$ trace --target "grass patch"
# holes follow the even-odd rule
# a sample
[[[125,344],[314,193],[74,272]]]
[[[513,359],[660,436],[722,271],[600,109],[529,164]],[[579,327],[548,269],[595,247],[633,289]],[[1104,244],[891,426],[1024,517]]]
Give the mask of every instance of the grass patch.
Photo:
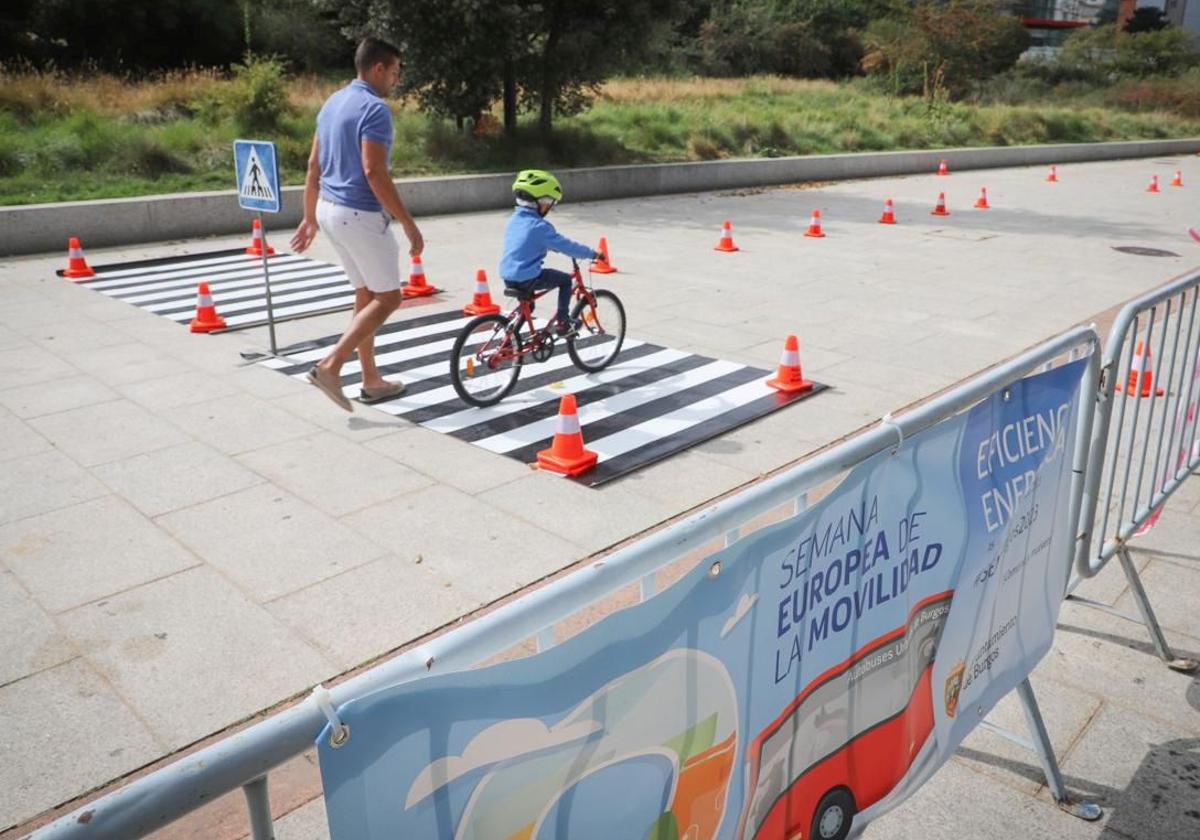
[[[1177,79],[1132,83],[1106,90],[1009,83],[987,89],[976,103],[936,103],[885,95],[867,80],[842,83],[763,77],[744,79],[641,78],[609,81],[591,108],[576,117],[558,120],[553,137],[542,139],[530,117],[513,137],[460,133],[451,122],[419,113],[411,102],[393,101],[395,133],[392,170],[398,175],[504,171],[529,166],[559,167],[924,148],[1165,138],[1200,136],[1200,79],[1194,74]],[[286,184],[302,183],[318,108],[343,81],[310,77],[287,79],[280,90],[265,74],[226,78],[213,71],[195,70],[138,82],[100,74],[79,78],[59,75],[0,72],[0,204],[12,204],[233,188],[232,140],[248,133],[274,140],[280,150],[281,176]],[[252,128],[259,108],[269,109],[271,129]]]

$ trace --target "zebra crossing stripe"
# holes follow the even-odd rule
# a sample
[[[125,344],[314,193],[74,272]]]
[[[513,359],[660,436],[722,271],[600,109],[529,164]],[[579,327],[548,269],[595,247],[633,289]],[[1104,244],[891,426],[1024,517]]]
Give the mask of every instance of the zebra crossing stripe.
[[[377,334],[376,357],[382,374],[407,384],[401,397],[373,405],[379,410],[493,452],[529,463],[548,445],[558,421],[558,403],[563,394],[574,393],[586,446],[600,456],[596,468],[572,480],[594,487],[824,390],[818,383],[810,393],[792,396],[775,393],[764,384],[770,371],[629,339],[615,363],[598,374],[576,370],[564,349],[559,349],[544,363],[526,362],[514,392],[493,407],[468,407],[458,397],[450,382],[449,352],[457,336],[468,320],[455,311],[392,322]],[[263,365],[301,379],[314,362],[323,356],[338,336],[325,336],[296,354],[264,360]],[[346,363],[341,380],[344,393],[354,398],[362,380],[358,364]]]
[[[105,290],[110,296],[135,304],[150,300],[178,297],[195,287],[196,283],[202,280],[212,285],[228,290],[261,286],[263,274],[260,266],[244,268],[223,275],[201,272],[177,282],[158,281],[146,284]],[[273,288],[276,278],[283,279],[314,275],[334,275],[344,277],[344,273],[337,266],[313,265],[307,262],[298,262],[283,265],[277,269],[273,268],[271,274]]]
[[[626,391],[580,408],[581,422],[590,424],[627,410],[641,404],[723,375],[742,366],[731,362],[713,361],[702,367]],[[553,433],[553,416],[520,427],[474,441],[477,445],[494,452],[501,453],[544,440]],[[461,425],[455,428],[441,428],[434,424],[425,424],[430,428],[440,431],[456,431]],[[543,399],[555,399],[555,394],[546,394]]]
[[[262,279],[262,261],[243,256],[237,263],[210,267],[183,267],[167,272],[162,272],[151,275],[101,282],[88,283],[88,287],[120,297],[146,291],[176,289],[193,287],[200,279],[211,282],[230,280],[246,277]],[[297,267],[312,266],[315,262],[305,258],[292,255],[271,258],[269,269],[273,275],[278,271],[284,271]],[[316,263],[323,267],[340,270],[335,266],[322,263]]]
[[[267,324],[267,311],[261,259],[247,255],[241,248],[221,251],[137,261],[96,267],[97,275],[80,285],[179,323],[189,322],[195,313],[196,285],[200,280],[209,283],[214,302],[229,330]],[[279,254],[269,257],[269,266],[274,316],[277,321],[349,309],[354,305],[355,293],[341,267],[293,254]],[[451,313],[451,317],[462,319],[461,315]]]

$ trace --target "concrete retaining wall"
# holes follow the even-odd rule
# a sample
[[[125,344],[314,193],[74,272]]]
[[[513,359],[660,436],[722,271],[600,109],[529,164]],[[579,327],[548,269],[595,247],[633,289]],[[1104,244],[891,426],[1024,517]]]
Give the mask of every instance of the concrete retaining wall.
[[[1173,155],[1200,151],[1200,138],[1192,139],[891,152],[658,164],[569,170],[559,172],[573,202],[835,180],[934,172],[940,159],[947,159],[952,172],[962,170]],[[79,236],[86,248],[245,232],[251,215],[238,207],[234,190],[121,199],[0,207],[0,255],[63,251],[68,235]],[[412,214],[422,216],[505,208],[510,205],[511,173],[404,179],[397,182]],[[301,216],[302,187],[284,188],[284,210],[267,223],[271,229],[292,228]]]

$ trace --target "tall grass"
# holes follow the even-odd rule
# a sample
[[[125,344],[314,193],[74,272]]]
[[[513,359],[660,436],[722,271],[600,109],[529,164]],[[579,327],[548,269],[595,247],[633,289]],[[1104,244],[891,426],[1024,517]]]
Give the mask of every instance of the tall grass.
[[[766,77],[743,79],[642,78],[609,81],[587,112],[557,122],[554,136],[542,139],[530,121],[522,123],[515,137],[459,133],[450,121],[424,115],[411,102],[393,101],[395,136],[392,168],[397,175],[506,170],[528,165],[566,166],[942,147],[1200,136],[1200,117],[1193,77],[1114,88],[1108,91],[1056,89],[1053,96],[1014,84],[989,90],[975,103],[938,103],[883,95],[866,80],[844,84]],[[292,78],[277,89],[268,72],[248,81],[200,69],[137,81],[102,75],[73,76],[0,70],[0,203],[8,204],[232,187],[231,141],[249,129],[278,143],[283,181],[301,183],[319,105],[346,80],[311,77]],[[264,87],[272,110],[271,128],[247,128]]]

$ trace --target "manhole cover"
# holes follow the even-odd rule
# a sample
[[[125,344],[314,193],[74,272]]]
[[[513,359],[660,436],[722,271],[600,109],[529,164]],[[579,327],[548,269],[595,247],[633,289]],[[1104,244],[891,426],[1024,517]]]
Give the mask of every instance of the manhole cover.
[[[1115,251],[1134,255],[1154,257],[1179,257],[1180,255],[1174,252],[1168,250],[1139,246],[1112,246]]]

